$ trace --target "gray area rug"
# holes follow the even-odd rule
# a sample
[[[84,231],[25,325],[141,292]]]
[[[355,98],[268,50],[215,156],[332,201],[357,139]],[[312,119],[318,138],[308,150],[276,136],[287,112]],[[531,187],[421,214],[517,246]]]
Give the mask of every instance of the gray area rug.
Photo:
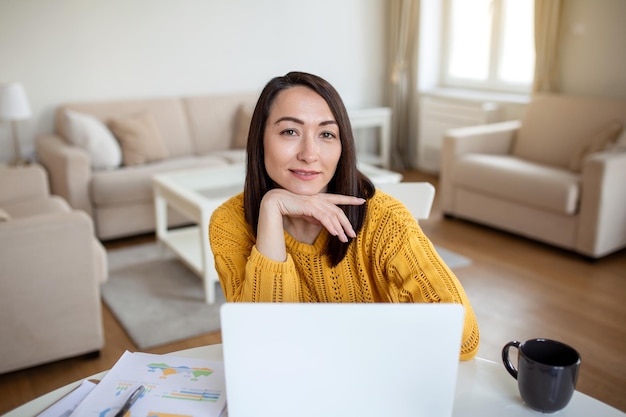
[[[204,292],[201,280],[169,251],[161,251],[155,242],[108,251],[109,279],[101,288],[103,299],[139,349],[145,349],[219,330],[220,326],[219,308],[224,303],[224,297],[220,287],[216,284],[217,296],[217,303],[208,306],[204,301]],[[471,261],[467,258],[438,246],[437,251],[448,265],[453,269],[469,265]]]
[[[471,260],[468,258],[439,246],[435,245],[436,250],[437,252],[448,266],[452,269],[456,269],[467,266],[471,265]]]
[[[108,251],[109,279],[102,287],[102,297],[138,348],[145,349],[219,330],[220,326],[219,309],[225,298],[220,287],[216,284],[217,294],[215,304],[209,305],[204,302],[204,290],[201,280],[169,251],[161,251],[155,242],[136,246]]]

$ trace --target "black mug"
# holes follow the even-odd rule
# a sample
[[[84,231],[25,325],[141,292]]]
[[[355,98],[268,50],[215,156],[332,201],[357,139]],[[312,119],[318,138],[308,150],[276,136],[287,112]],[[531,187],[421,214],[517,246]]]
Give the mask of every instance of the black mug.
[[[563,343],[549,339],[537,338],[521,343],[517,341],[511,341],[502,348],[502,358],[505,368],[518,382],[518,387],[523,401],[530,407],[535,410],[546,413],[551,413],[563,409],[569,402],[575,390],[581,358],[577,351]],[[510,347],[518,348],[518,368],[514,367],[509,358]]]

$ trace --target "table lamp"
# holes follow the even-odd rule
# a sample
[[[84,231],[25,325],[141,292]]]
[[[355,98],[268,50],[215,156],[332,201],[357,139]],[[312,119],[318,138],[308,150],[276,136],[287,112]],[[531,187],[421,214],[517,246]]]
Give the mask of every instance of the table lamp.
[[[31,115],[31,111],[24,89],[20,83],[8,83],[0,86],[0,120],[7,120],[11,122],[12,135],[14,144],[14,158],[10,165],[23,165],[27,162],[22,158],[18,136],[17,121],[23,119],[28,119]]]

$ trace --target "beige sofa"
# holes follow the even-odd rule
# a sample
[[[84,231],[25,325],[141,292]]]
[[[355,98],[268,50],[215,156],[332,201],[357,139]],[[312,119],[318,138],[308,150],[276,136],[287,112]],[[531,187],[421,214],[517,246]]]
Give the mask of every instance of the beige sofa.
[[[64,198],[73,208],[83,210],[93,218],[98,239],[105,240],[155,231],[155,218],[151,178],[154,174],[189,168],[224,165],[245,160],[245,144],[249,122],[257,94],[253,93],[235,94],[66,104],[59,107],[56,112],[55,133],[38,137],[36,141],[37,159],[49,172],[52,192]],[[171,226],[181,224],[187,220],[173,212],[169,217]]]
[[[43,168],[35,164],[27,167],[11,168],[0,166],[0,270],[0,330],[2,341],[0,345],[0,373],[7,372],[77,355],[99,351],[104,343],[99,286],[108,276],[105,250],[95,237],[91,219],[83,211],[73,211],[63,199],[49,194],[47,177]]]
[[[530,101],[522,120],[449,130],[444,139],[440,185],[443,212],[447,215],[470,220],[518,234],[585,255],[592,258],[598,258],[626,247],[626,133],[626,101],[556,95],[537,95]]]

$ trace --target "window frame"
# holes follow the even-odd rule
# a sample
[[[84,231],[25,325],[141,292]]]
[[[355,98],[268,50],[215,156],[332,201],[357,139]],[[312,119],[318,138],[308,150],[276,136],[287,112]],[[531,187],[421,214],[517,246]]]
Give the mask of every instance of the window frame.
[[[440,60],[440,86],[447,88],[462,88],[509,93],[529,93],[532,88],[533,81],[532,79],[527,83],[506,82],[498,78],[498,71],[502,53],[502,47],[503,35],[502,30],[504,17],[503,6],[503,0],[492,0],[491,44],[489,54],[488,76],[486,80],[480,81],[455,77],[450,74],[448,69],[450,64],[451,40],[452,0],[444,0],[442,5],[441,24],[442,31],[441,35],[442,43],[442,52]]]

